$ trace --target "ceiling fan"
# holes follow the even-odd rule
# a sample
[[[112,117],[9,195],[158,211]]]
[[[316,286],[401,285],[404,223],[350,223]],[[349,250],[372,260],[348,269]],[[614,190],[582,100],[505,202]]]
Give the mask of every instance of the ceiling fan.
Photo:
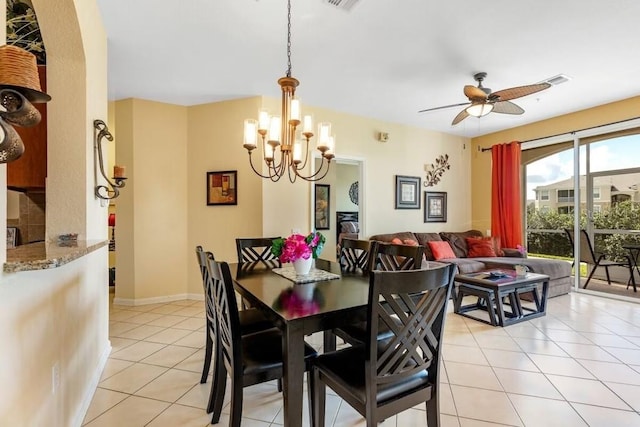
[[[469,85],[464,86],[464,94],[469,100],[469,102],[455,104],[426,109],[418,111],[419,113],[448,108],[469,105],[452,120],[452,125],[456,125],[469,116],[481,117],[493,112],[497,113],[518,115],[524,113],[523,109],[514,103],[510,102],[510,100],[526,96],[550,88],[551,84],[546,82],[523,86],[509,88],[493,92],[488,88],[484,87],[482,83],[487,76],[487,72],[479,72],[474,75],[474,79],[478,82],[478,87]]]

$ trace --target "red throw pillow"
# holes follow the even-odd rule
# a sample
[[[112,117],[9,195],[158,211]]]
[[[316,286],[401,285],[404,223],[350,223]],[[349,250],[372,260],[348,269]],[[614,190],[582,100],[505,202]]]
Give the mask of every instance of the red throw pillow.
[[[497,257],[494,247],[493,239],[490,237],[486,238],[466,238],[468,249],[468,258],[479,257]]]
[[[402,241],[404,245],[411,246],[416,247],[414,246],[419,246],[419,244],[417,241],[410,239],[406,239]]]
[[[429,241],[428,243],[436,261],[438,260],[445,259],[456,258],[456,257],[450,245],[447,241]]]

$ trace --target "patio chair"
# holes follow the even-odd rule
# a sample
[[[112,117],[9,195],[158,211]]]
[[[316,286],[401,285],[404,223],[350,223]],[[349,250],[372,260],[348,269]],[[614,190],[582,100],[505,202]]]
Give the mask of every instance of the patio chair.
[[[609,271],[609,267],[625,267],[629,269],[630,277],[627,286],[632,285],[635,293],[636,291],[636,285],[633,273],[633,263],[627,254],[624,261],[616,261],[607,259],[606,254],[595,252],[589,236],[584,229],[580,231],[580,257],[579,262],[594,266],[593,267],[582,289],[586,289],[597,268],[604,267],[608,284],[611,285],[611,281]],[[574,246],[574,233],[572,229],[564,229],[569,239],[572,249]],[[579,265],[577,269],[579,275]]]

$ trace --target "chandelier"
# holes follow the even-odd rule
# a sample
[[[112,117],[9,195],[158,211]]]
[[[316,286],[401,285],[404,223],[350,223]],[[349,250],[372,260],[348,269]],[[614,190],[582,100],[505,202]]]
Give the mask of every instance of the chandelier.
[[[259,111],[258,120],[248,118],[244,122],[244,148],[248,150],[250,164],[254,172],[262,178],[267,178],[275,182],[279,180],[286,173],[292,183],[299,177],[307,181],[316,181],[325,177],[329,169],[331,160],[334,156],[334,138],[331,134],[331,123],[327,122],[318,123],[318,130],[316,148],[321,154],[321,164],[314,173],[307,175],[302,174],[310,156],[309,150],[310,140],[314,135],[313,120],[311,115],[302,116],[299,99],[295,98],[295,90],[300,81],[291,76],[291,0],[288,0],[287,37],[287,69],[286,76],[277,80],[282,92],[281,109],[281,116],[270,116],[269,112],[263,109]],[[263,174],[256,169],[251,155],[259,142],[262,147],[263,159],[267,167],[267,173]],[[301,133],[299,128],[302,123]]]

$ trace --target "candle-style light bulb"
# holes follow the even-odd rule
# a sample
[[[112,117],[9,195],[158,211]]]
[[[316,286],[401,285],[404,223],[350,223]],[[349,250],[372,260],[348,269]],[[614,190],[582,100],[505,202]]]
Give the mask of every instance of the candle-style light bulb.
[[[279,145],[281,140],[281,124],[280,117],[274,115],[271,119],[269,128],[268,141],[271,144]]]
[[[270,117],[269,112],[264,109],[260,109],[259,112],[258,120],[259,124],[258,126],[258,130],[265,131],[265,132],[269,130],[270,121]]]
[[[244,143],[243,145],[245,149],[251,150],[256,148],[257,140],[257,130],[258,122],[254,119],[246,119],[244,122]]]
[[[331,123],[327,122],[321,122],[318,126],[319,130],[318,131],[318,135],[317,148],[321,151],[328,149],[329,140],[331,133]]]

